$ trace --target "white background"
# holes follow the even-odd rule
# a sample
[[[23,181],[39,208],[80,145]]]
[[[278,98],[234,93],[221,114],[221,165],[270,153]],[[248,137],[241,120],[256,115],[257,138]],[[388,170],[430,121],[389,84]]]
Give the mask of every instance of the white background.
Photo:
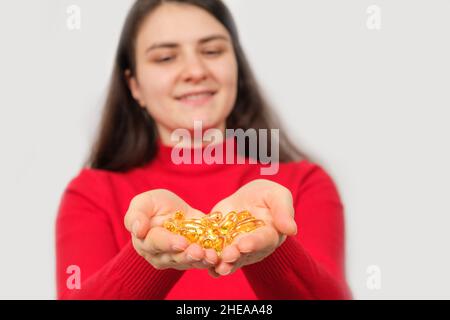
[[[449,187],[450,175],[449,125],[450,105],[450,0],[374,0],[308,1],[286,0],[227,0],[237,21],[245,50],[262,86],[296,142],[322,164],[338,185],[346,209],[347,277],[356,299],[413,299],[450,298],[450,257],[448,252],[450,219]],[[1,48],[0,71],[0,196],[1,204],[0,233],[0,299],[55,299],[54,224],[60,197],[69,180],[76,175],[85,158],[98,121],[120,31],[127,11],[133,1],[81,0],[1,0],[0,5],[0,30]],[[81,30],[70,31],[67,27],[67,7],[73,4],[81,8]],[[381,30],[371,30],[366,25],[369,5],[377,5],[381,10]],[[373,290],[367,284],[371,264],[377,266],[381,272],[381,288]]]

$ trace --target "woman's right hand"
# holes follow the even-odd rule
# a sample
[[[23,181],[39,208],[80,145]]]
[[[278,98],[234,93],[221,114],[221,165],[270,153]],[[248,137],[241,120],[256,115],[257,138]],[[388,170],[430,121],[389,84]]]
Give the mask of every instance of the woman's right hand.
[[[199,269],[207,269],[217,264],[219,259],[214,249],[204,249],[199,245],[195,243],[191,244],[185,237],[173,233],[164,228],[163,224],[166,219],[173,217],[174,212],[180,210],[184,212],[186,218],[200,218],[205,215],[200,211],[192,208],[183,200],[175,194],[165,189],[156,189],[139,194],[133,198],[124,219],[125,226],[132,235],[132,242],[134,247],[138,254],[145,258],[152,266],[159,270],[171,268],[179,270],[185,270],[194,268]]]

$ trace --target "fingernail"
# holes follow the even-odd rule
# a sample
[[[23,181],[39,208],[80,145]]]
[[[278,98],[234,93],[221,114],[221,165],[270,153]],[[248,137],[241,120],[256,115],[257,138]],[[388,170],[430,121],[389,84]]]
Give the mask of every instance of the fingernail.
[[[197,259],[188,254],[187,256],[190,261],[200,261],[200,259]]]
[[[132,232],[136,238],[137,236],[138,238],[138,234],[140,223],[137,219],[133,224],[132,227]]]
[[[176,251],[183,251],[185,250],[185,246],[183,246],[179,244],[176,244],[172,246],[172,249]]]
[[[220,275],[225,276],[229,274],[230,274],[231,270],[226,271],[228,272],[223,272],[219,273]]]

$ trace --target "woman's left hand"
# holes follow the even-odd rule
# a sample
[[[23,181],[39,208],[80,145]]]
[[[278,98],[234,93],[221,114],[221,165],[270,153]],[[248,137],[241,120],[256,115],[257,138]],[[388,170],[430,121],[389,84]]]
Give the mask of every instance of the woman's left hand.
[[[297,233],[297,226],[294,219],[294,212],[292,196],[291,192],[285,187],[272,181],[263,179],[258,179],[250,182],[243,186],[233,194],[219,202],[212,210],[212,212],[220,211],[225,214],[231,211],[236,211],[247,210],[256,218],[264,221],[265,225],[258,228],[251,232],[238,235],[231,244],[225,247],[222,252],[220,261],[208,270],[210,275],[214,277],[231,274],[241,267],[261,261],[272,253],[285,241],[286,237]]]

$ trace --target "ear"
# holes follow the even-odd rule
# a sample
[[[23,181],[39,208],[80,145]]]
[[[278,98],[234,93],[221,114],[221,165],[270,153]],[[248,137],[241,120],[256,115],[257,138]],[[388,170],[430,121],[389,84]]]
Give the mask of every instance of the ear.
[[[133,97],[140,105],[140,106],[144,108],[145,106],[144,100],[142,99],[142,95],[140,89],[139,84],[137,80],[134,76],[132,76],[131,72],[128,68],[125,72],[125,77],[129,88]]]

